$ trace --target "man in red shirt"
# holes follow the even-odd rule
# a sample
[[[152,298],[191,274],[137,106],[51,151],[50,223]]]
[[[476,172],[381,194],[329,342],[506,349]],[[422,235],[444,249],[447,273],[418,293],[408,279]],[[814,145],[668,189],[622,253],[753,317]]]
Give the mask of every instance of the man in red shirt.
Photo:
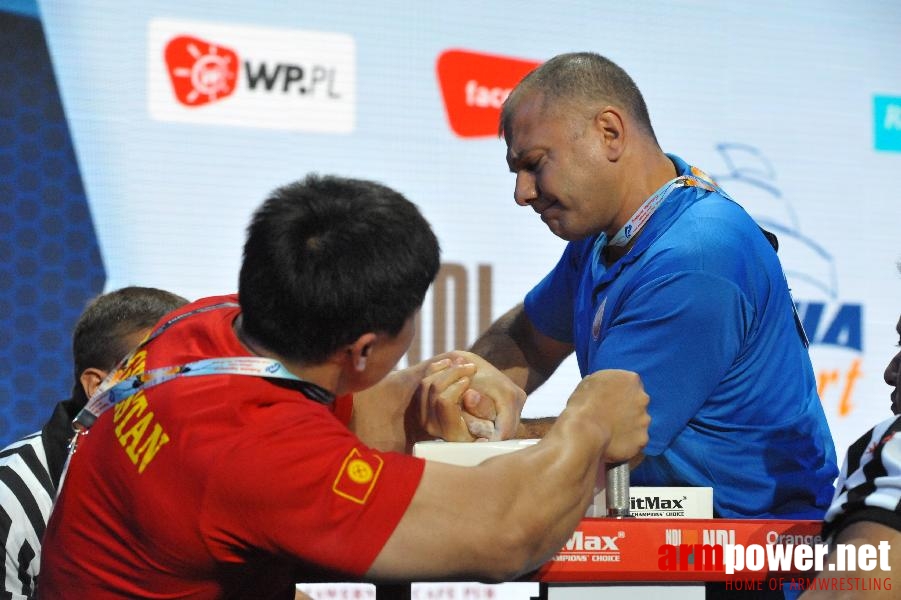
[[[532,447],[470,469],[426,461],[401,453],[419,438],[474,439],[469,430],[483,431],[487,420],[509,438],[519,420],[509,407],[522,407],[523,393],[488,364],[467,353],[453,353],[392,373],[414,337],[414,317],[439,267],[438,241],[417,208],[394,190],[370,181],[313,176],[275,191],[253,216],[244,250],[238,295],[202,299],[168,316],[102,387],[79,419],[90,431],[80,436],[45,536],[39,598],[293,598],[295,583],[324,577],[402,580],[465,578],[501,581],[536,567],[561,547],[589,505],[601,460],[620,461],[634,456],[647,441],[647,399],[637,375],[625,372],[601,372],[583,381],[546,439]]]

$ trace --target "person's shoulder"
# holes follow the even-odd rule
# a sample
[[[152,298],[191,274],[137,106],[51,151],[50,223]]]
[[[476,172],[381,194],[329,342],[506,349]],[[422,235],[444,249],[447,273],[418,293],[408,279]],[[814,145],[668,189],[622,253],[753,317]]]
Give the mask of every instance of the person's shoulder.
[[[36,431],[17,440],[0,449],[0,464],[13,458],[21,454],[27,447],[40,447],[41,443],[41,431]]]
[[[860,436],[855,443],[856,444],[882,436],[883,434],[888,433],[901,427],[901,415],[894,415],[883,420],[873,426]]]
[[[756,222],[746,210],[736,201],[718,192],[709,192],[686,208],[686,216],[691,220],[699,221],[706,225],[715,224],[716,228],[705,230],[711,234],[723,229],[734,230],[755,230],[759,227]]]
[[[901,415],[895,415],[888,418],[878,424],[877,427],[888,429],[901,427]]]
[[[901,459],[901,416],[895,416],[882,421],[867,431],[849,447],[845,457],[845,464],[836,485],[837,492],[824,518],[823,538],[832,537],[851,524],[858,521],[874,521],[901,530]]]
[[[41,432],[35,432],[17,440],[0,450],[0,467],[14,474],[13,478],[22,484],[18,485],[9,485],[9,479],[4,480],[5,485],[0,485],[0,504],[6,505],[12,497],[20,501],[23,493],[35,494],[39,489],[43,489],[49,482],[49,473],[46,455]],[[45,491],[49,499],[49,491]]]
[[[220,295],[203,297],[181,307],[172,313],[173,315],[189,313],[193,311],[216,308],[216,307],[231,308],[236,308],[239,306],[237,294]]]
[[[191,335],[191,332],[204,331],[212,335],[212,329],[218,324],[226,323],[225,329],[230,330],[230,324],[241,310],[236,294],[205,297],[188,304],[166,315],[159,321],[154,329],[156,336],[170,330],[176,332],[175,337],[183,335]]]
[[[683,260],[694,255],[708,264],[717,264],[724,260],[743,261],[775,260],[776,255],[774,248],[755,220],[736,202],[717,193],[712,192],[688,206],[667,231],[662,234],[658,244],[676,259]]]
[[[687,206],[651,244],[649,250],[652,254],[659,255],[655,260],[670,260],[681,262],[693,257],[703,261],[704,257],[720,257],[724,255],[741,255],[749,252],[748,241],[753,242],[752,236],[758,236],[763,240],[763,235],[749,216],[732,201],[712,193],[710,198],[704,198]]]
[[[876,425],[861,437],[856,444],[866,443],[870,452],[876,451],[886,446],[897,447],[901,448],[901,415],[897,415],[884,420]]]
[[[869,463],[880,464],[879,471],[901,471],[901,461],[896,457],[901,455],[901,415],[883,420],[864,433],[848,447],[845,456],[845,469],[842,476],[845,480],[854,473]],[[844,485],[844,481],[840,481],[840,486]],[[892,449],[887,453],[886,448]]]

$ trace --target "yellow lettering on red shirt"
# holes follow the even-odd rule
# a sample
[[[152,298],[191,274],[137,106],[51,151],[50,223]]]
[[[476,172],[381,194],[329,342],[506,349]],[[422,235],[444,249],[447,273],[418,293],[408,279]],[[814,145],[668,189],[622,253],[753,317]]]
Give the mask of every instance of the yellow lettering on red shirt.
[[[143,394],[140,392],[132,396],[126,398],[117,403],[113,408],[113,420],[116,424],[121,420],[124,415],[128,412],[130,407],[133,400],[138,394]]]
[[[137,451],[137,455],[142,457],[141,463],[138,469],[139,473],[143,473],[144,470],[156,455],[160,448],[170,440],[169,436],[164,432],[162,428],[158,423],[154,423],[154,428],[150,435]]]
[[[121,439],[125,425],[134,417],[140,417],[147,408],[147,398],[142,390],[120,403],[120,405],[128,403],[126,408],[125,406],[120,413],[117,409],[117,414],[114,414],[114,422],[120,422],[115,431],[115,435]]]
[[[156,420],[153,411],[147,411],[148,401],[142,390],[116,405],[113,417],[118,424],[113,432],[132,463],[138,466],[138,472],[143,473],[146,468],[157,454],[161,447],[170,441],[170,437]]]
[[[136,448],[138,443],[141,439],[153,418],[153,412],[150,412],[144,416],[125,433],[119,436],[119,440],[122,446],[126,448],[126,452],[129,456],[134,464],[137,464],[138,457],[136,453]],[[132,444],[128,445],[130,440]]]

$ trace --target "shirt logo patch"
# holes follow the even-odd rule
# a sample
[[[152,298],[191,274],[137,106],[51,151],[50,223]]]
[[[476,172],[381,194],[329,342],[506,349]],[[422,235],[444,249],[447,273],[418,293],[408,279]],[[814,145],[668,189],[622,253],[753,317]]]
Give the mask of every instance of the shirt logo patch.
[[[352,448],[344,460],[340,470],[333,484],[332,489],[338,495],[359,504],[365,504],[376,483],[383,465],[383,459],[375,454],[364,458],[357,448]]]
[[[592,327],[592,336],[595,341],[598,340],[605,310],[605,307],[607,298],[605,297],[601,303],[595,315]]]

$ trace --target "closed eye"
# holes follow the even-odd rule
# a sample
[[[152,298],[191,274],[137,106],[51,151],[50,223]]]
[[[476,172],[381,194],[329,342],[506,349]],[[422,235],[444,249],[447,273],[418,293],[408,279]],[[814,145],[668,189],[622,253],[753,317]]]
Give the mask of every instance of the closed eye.
[[[542,166],[542,162],[539,158],[539,160],[532,161],[524,163],[522,168],[528,172],[533,174],[538,172]]]

